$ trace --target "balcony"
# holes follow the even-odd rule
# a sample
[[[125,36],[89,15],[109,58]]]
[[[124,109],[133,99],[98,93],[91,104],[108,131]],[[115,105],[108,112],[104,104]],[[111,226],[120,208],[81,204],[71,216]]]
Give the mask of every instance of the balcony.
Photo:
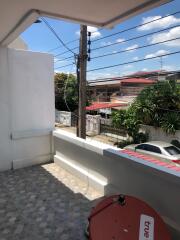
[[[74,239],[86,239],[84,232],[88,216],[94,199],[98,198],[102,195],[97,191],[87,185],[87,183],[80,180],[61,168],[55,164],[51,163],[45,165],[30,167],[22,169],[0,173],[0,225],[0,240],[24,239],[31,240],[35,239],[39,240],[50,239],[56,240],[57,239],[67,240]]]
[[[127,154],[116,148],[90,140],[83,140],[73,135],[62,130],[57,130],[53,132],[55,150],[54,163],[46,164],[8,171],[0,173],[0,224],[1,239],[29,239],[27,240],[36,239],[86,239],[84,232],[88,216],[92,207],[98,199],[104,195],[119,193],[135,196],[145,201],[155,209],[161,216],[167,224],[172,234],[174,240],[179,240],[180,213],[179,204],[180,194],[179,190],[180,184],[179,180],[180,176],[180,172],[178,168],[170,168],[167,166],[161,166]]]
[[[78,0],[75,9],[69,6],[74,6],[72,0],[65,1],[61,3],[38,0],[30,2],[18,0],[2,2],[0,10],[0,111],[1,115],[0,134],[0,171],[5,171],[0,173],[0,239],[5,240],[60,239],[64,240],[69,239],[85,239],[84,230],[89,212],[95,200],[103,195],[115,193],[123,193],[138,197],[150,204],[162,217],[169,227],[174,239],[180,240],[180,173],[176,169],[172,169],[125,154],[115,148],[89,140],[85,141],[62,131],[56,131],[52,134],[54,123],[54,114],[53,57],[47,54],[15,50],[7,47],[16,37],[41,16],[49,16],[100,27],[110,27],[130,17],[169,1],[165,0],[152,1],[146,0],[127,1],[123,4],[119,1],[89,1],[90,2]],[[43,164],[53,160],[54,151],[54,163],[31,167],[36,164]]]
[[[145,160],[138,156],[132,156],[117,148],[91,140],[83,140],[76,137],[74,135],[61,130],[57,130],[52,134],[54,135],[55,155],[54,159],[55,163],[70,172],[83,181],[88,181],[89,186],[93,187],[103,194],[106,195],[117,193],[127,194],[142,199],[155,209],[159,213],[166,223],[170,230],[174,239],[179,239],[180,233],[180,210],[179,206],[180,196],[180,171],[179,167],[174,167],[170,165],[148,159]]]

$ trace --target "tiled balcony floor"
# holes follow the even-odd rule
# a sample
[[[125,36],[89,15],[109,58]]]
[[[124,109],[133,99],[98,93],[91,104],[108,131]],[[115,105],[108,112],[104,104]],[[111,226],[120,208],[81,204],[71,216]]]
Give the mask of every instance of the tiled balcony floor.
[[[18,170],[0,173],[0,240],[58,240],[81,240],[85,239],[84,232],[87,218],[92,205],[92,200],[101,196],[98,192],[88,186],[88,184],[81,181],[62,169],[58,166],[52,163],[52,164],[31,167]]]

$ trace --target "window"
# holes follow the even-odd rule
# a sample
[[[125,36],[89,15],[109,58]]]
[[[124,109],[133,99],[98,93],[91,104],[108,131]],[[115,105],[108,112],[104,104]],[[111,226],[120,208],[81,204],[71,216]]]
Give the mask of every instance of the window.
[[[180,150],[174,146],[171,146],[163,148],[171,155],[176,155],[180,154]]]
[[[155,153],[161,154],[161,151],[159,147],[151,145],[149,145],[148,148],[150,150],[147,150]]]
[[[147,144],[142,144],[138,146],[135,148],[137,149],[143,150],[156,153],[161,154],[161,151],[159,147]]]
[[[140,144],[142,145],[138,145],[135,149],[145,150],[144,149],[144,145],[146,144]]]

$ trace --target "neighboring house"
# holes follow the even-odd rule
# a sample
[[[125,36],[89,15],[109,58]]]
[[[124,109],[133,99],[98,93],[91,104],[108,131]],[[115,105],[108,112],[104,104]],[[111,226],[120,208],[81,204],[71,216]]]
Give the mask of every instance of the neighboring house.
[[[180,75],[178,71],[177,72],[165,71],[158,70],[156,71],[145,72],[143,71],[137,72],[133,74],[121,77],[110,78],[91,80],[88,83],[89,90],[91,98],[95,101],[101,102],[105,102],[112,101],[113,97],[117,98],[120,96],[137,96],[144,88],[153,84],[159,81],[163,81],[169,79],[173,79],[178,80]]]
[[[18,38],[13,41],[13,42],[8,45],[9,48],[17,49],[22,50],[28,50],[28,46],[25,42],[21,37],[18,37]]]
[[[156,81],[157,80],[143,78],[139,78],[131,77],[132,78],[124,77],[120,77],[122,78],[102,79],[104,80],[89,81],[88,86],[89,84],[89,89],[91,97],[94,101],[105,102],[111,101],[112,97],[119,96],[132,96],[137,95],[146,87],[155,83]]]

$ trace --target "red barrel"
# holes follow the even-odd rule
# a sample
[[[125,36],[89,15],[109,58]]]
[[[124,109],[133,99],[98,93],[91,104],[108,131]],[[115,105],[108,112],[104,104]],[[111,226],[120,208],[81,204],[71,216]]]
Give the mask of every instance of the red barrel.
[[[116,195],[105,198],[99,202],[95,208],[93,208],[91,214],[89,218],[89,236],[90,240],[170,240],[171,238],[169,233],[165,224],[161,218],[154,209],[144,202],[134,197],[130,196],[119,195]]]

